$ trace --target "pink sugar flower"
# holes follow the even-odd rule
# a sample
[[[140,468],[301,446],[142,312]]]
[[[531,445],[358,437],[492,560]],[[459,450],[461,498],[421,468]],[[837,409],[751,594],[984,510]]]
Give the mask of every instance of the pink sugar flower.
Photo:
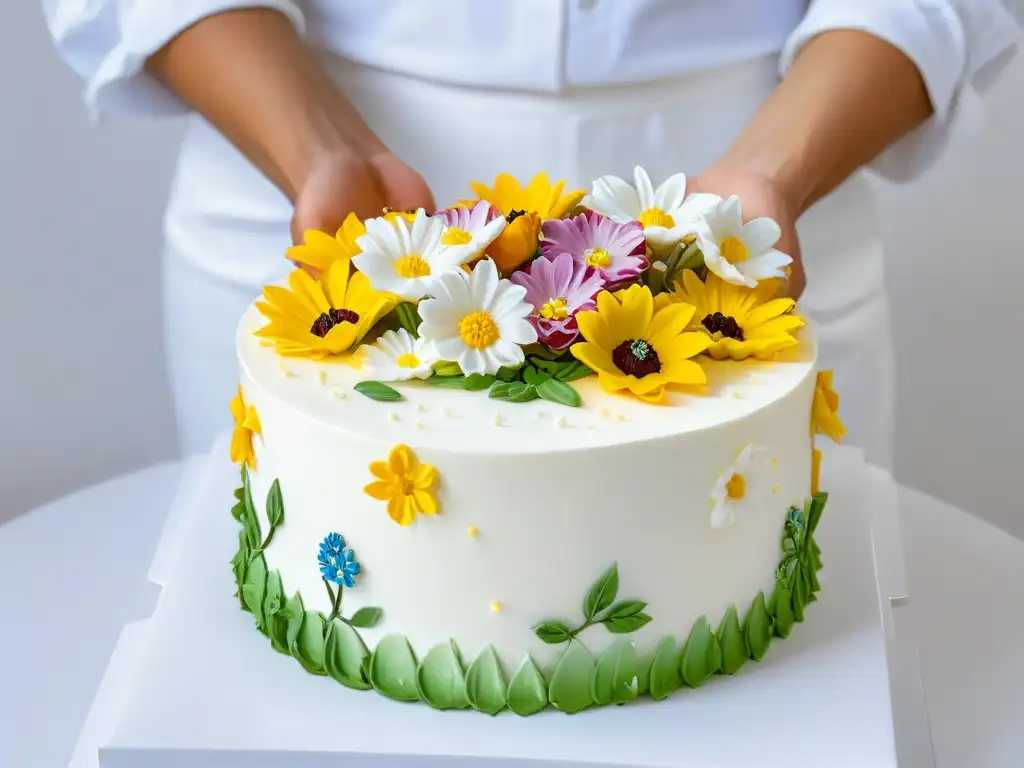
[[[541,247],[544,255],[550,259],[567,252],[578,262],[596,269],[605,282],[614,286],[637,278],[649,265],[646,255],[646,245],[642,225],[638,222],[619,223],[591,210],[570,219],[552,219],[543,222]]]
[[[527,290],[525,301],[533,306],[534,310],[527,319],[536,329],[540,342],[555,352],[564,351],[578,338],[579,332],[575,315],[579,312],[596,309],[595,297],[605,286],[604,281],[595,269],[568,253],[563,252],[551,258],[540,256],[523,269],[512,274],[509,280]]]

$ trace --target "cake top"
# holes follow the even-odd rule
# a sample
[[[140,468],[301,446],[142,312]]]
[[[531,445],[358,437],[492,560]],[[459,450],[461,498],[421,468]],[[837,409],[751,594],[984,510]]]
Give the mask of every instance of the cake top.
[[[616,443],[709,427],[745,416],[790,391],[814,368],[815,346],[791,299],[780,296],[790,258],[773,248],[782,233],[774,221],[764,218],[744,222],[740,199],[686,193],[686,177],[677,173],[655,189],[645,171],[637,167],[632,184],[611,175],[594,180],[590,193],[569,190],[540,173],[525,186],[503,174],[490,187],[473,182],[473,197],[436,213],[387,211],[365,222],[351,214],[334,236],[312,230],[286,256],[298,265],[282,285],[268,286],[240,325],[239,356],[248,377],[317,419],[368,435],[443,445],[456,440],[486,449],[497,441],[484,427],[543,424],[547,449]],[[536,450],[537,432],[510,429],[499,441],[503,450]]]

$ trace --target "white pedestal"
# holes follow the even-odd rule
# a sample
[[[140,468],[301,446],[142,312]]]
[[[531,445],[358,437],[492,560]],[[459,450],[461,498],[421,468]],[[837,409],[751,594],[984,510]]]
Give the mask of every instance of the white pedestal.
[[[824,486],[832,493],[818,536],[823,552],[822,592],[788,640],[776,640],[762,663],[748,663],[734,677],[716,676],[699,690],[680,690],[661,703],[644,697],[626,706],[589,710],[571,717],[552,710],[524,719],[507,712],[493,719],[473,711],[437,712],[422,704],[400,704],[371,692],[349,691],[328,678],[310,676],[293,660],[275,652],[238,605],[228,559],[236,544],[236,525],[228,512],[238,476],[217,451],[189,499],[189,508],[173,511],[152,576],[165,587],[153,616],[141,626],[128,627],[112,662],[72,766],[76,768],[322,768],[353,765],[386,768],[475,765],[493,768],[573,766],[676,766],[683,768],[751,768],[758,766],[884,768],[897,765],[886,652],[887,640],[899,668],[894,670],[912,710],[908,723],[916,767],[932,765],[923,705],[913,702],[921,686],[913,638],[895,636],[902,628],[889,609],[889,596],[901,596],[904,581],[896,531],[895,487],[885,474],[865,467],[856,451],[833,451],[826,458]],[[887,556],[876,581],[876,557]]]

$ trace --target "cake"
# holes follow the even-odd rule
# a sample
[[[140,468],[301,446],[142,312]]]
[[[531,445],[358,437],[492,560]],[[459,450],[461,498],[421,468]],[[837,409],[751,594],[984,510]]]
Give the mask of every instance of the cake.
[[[765,218],[743,223],[740,200],[687,194],[681,173],[656,188],[638,167],[634,185],[611,176],[596,180],[588,196],[539,175],[525,187],[503,174],[491,188],[474,183],[473,197],[437,213],[387,211],[364,222],[350,215],[335,237],[313,231],[286,255],[298,266],[282,284],[269,286],[241,320],[237,337],[240,377],[230,455],[242,468],[233,514],[239,525],[239,546],[232,563],[239,602],[275,650],[347,688],[445,708],[530,715],[550,707],[568,713],[647,696],[657,700],[763,659],[771,644],[787,636],[817,596],[822,552],[813,538],[827,499],[816,485],[820,460],[814,434],[842,438],[830,373],[817,371],[814,328],[780,295],[789,258],[773,249],[780,228]]]

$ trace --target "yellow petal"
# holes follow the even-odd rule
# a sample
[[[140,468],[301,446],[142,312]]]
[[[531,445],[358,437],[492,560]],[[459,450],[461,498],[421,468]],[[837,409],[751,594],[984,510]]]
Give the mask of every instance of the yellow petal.
[[[577,324],[582,336],[586,341],[591,342],[602,348],[610,351],[619,343],[614,340],[604,316],[598,311],[583,311],[576,315]]]
[[[696,307],[687,303],[675,303],[662,309],[654,314],[648,327],[644,338],[657,348],[660,345],[679,335],[686,328],[694,314]]]
[[[621,299],[621,309],[618,320],[620,325],[616,328],[609,318],[609,325],[621,333],[624,339],[645,339],[653,314],[653,296],[646,286],[634,285],[624,291],[618,293]]]
[[[694,357],[709,348],[713,343],[711,337],[702,332],[685,332],[661,343],[652,343],[659,357],[663,364],[669,363],[679,360],[684,360]]]
[[[548,213],[548,218],[563,218],[573,210],[582,200],[586,193],[584,190],[575,190],[568,193],[563,197],[557,201]]]
[[[705,293],[705,285],[699,278],[694,270],[687,269],[682,272],[681,278],[683,293],[688,295],[690,302],[696,305],[704,305],[707,303]]]
[[[525,188],[524,202],[526,210],[536,212],[543,217],[547,217],[548,212],[552,206],[551,195],[553,191],[546,172],[540,172],[533,177]],[[559,195],[564,185],[564,181],[556,185]]]
[[[775,299],[762,304],[749,312],[743,320],[742,323],[744,329],[752,328],[771,319],[781,316],[790,311],[795,305],[795,300],[787,298]]]
[[[245,417],[242,423],[242,426],[251,432],[257,434],[261,434],[262,430],[260,421],[257,412],[253,406],[249,406],[246,410]]]
[[[426,515],[437,515],[439,508],[436,500],[433,495],[424,491],[418,490],[412,494],[419,512]]]
[[[427,464],[420,464],[412,471],[412,481],[417,490],[425,491],[432,487],[437,479],[437,471],[434,466]]]
[[[336,234],[336,240],[345,251],[349,258],[353,257],[361,253],[361,250],[355,241],[366,233],[365,223],[353,213],[349,213],[342,225],[338,230]]]
[[[402,526],[407,526],[414,520],[414,510],[411,509],[411,500],[407,497],[401,494],[397,494],[388,500],[387,511],[392,520]]]
[[[391,451],[388,458],[388,464],[389,468],[394,475],[401,476],[405,476],[409,471],[410,467],[415,460],[415,458],[410,448],[403,444],[397,444]]]
[[[251,450],[250,435],[247,430],[240,428],[236,428],[233,432],[230,447],[230,458],[233,463],[241,463],[246,460]]]
[[[365,493],[375,499],[382,501],[391,501],[396,495],[396,489],[392,483],[379,480],[367,484],[364,488]]]
[[[590,342],[580,342],[572,345],[570,351],[575,358],[596,372],[601,373],[608,373],[614,375],[621,375],[621,372],[612,360],[610,351]]]
[[[705,384],[707,380],[705,372],[700,365],[690,360],[678,360],[670,363],[662,368],[661,373],[669,383],[685,385],[696,385]]]
[[[390,470],[388,463],[384,461],[375,461],[370,464],[370,471],[374,476],[383,480],[390,480],[394,477]]]
[[[237,394],[235,396],[230,402],[229,407],[231,413],[236,424],[239,424],[243,421],[245,413],[245,404],[241,385],[239,385]]]
[[[263,295],[269,305],[280,314],[297,318],[309,318],[309,324],[320,314],[318,306],[307,298],[305,294],[295,292],[280,286],[266,286],[263,291]]]
[[[351,270],[348,260],[343,260],[332,263],[320,277],[329,306],[336,309],[349,308],[346,299]]]

